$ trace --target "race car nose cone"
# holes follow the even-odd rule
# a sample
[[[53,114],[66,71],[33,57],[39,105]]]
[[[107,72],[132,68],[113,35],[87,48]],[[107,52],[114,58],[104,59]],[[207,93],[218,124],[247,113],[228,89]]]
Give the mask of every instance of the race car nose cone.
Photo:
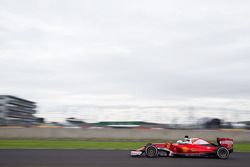
[[[131,151],[130,154],[132,156],[139,156],[143,153],[140,151]]]

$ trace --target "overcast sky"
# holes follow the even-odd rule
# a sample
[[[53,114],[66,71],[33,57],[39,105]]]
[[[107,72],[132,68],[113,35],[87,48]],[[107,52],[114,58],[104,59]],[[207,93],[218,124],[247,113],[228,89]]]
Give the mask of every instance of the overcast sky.
[[[163,105],[183,102],[192,99],[210,99],[210,105],[215,101],[224,101],[220,106],[225,106],[225,101],[233,102],[238,101],[236,107],[249,106],[250,94],[250,1],[246,0],[209,0],[178,0],[166,1],[128,0],[124,1],[118,0],[35,0],[0,0],[0,94],[11,94],[38,102],[40,113],[44,114],[56,107],[88,105]]]

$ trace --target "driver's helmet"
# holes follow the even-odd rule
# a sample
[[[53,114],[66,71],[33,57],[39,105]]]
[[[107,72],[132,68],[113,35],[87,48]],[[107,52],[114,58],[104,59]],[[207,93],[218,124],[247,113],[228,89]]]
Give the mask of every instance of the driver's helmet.
[[[184,141],[190,141],[189,136],[186,135],[184,138]]]

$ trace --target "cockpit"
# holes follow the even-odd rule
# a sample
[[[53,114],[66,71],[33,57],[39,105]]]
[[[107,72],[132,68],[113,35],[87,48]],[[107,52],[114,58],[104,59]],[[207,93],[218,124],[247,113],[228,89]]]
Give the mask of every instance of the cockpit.
[[[211,144],[205,140],[204,140],[200,138],[186,138],[182,141],[183,140],[179,140],[175,143],[180,144],[187,144],[202,145],[206,145]]]

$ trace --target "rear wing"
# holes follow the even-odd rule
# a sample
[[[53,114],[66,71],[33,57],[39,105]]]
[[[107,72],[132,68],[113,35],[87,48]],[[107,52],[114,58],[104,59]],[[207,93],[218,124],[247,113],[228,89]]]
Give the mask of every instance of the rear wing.
[[[233,149],[233,139],[229,138],[217,138],[217,141],[218,145],[226,148],[230,150]]]

